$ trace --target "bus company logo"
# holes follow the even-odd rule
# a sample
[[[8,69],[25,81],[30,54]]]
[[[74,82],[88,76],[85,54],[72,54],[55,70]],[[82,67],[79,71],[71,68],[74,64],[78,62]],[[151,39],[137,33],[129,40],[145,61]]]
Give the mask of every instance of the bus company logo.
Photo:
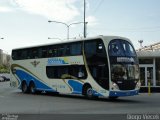
[[[68,64],[68,59],[54,58],[50,58],[52,59],[48,59],[48,65],[55,65]]]
[[[36,60],[30,63],[35,67],[40,63],[40,61],[36,61]]]

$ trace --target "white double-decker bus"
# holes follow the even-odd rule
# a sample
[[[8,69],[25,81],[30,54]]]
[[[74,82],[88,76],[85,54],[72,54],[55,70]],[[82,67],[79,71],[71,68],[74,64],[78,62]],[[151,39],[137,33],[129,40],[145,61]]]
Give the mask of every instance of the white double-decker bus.
[[[22,48],[14,49],[12,50],[11,67],[11,83],[10,83],[12,87],[17,87],[22,90],[23,93],[34,93],[43,91],[48,92],[54,92],[62,94],[79,94],[88,97],[100,96],[104,97],[115,98],[123,96],[128,96],[137,95],[139,91],[140,87],[139,74],[139,68],[137,56],[133,46],[129,39],[123,37],[115,36],[100,36],[96,37],[72,41],[69,41],[62,43],[44,45]]]

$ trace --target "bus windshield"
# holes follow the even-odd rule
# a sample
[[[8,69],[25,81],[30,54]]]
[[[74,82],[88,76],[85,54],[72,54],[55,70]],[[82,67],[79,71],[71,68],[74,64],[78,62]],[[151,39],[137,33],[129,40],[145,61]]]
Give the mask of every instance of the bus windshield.
[[[126,57],[124,56],[131,57],[136,56],[135,50],[134,49],[132,45],[127,41],[116,39],[118,40],[114,40],[110,42],[109,47],[109,55],[112,56],[121,56]]]
[[[131,85],[131,80],[134,84],[139,78],[139,72],[138,61],[135,50],[134,49],[132,45],[127,41],[119,39],[115,39],[117,40],[112,40],[109,44],[108,49],[110,61],[111,73],[111,80],[116,83],[117,83],[121,90],[124,89],[134,89],[134,86],[128,88],[125,86],[129,86],[130,83]],[[122,84],[119,84],[120,83]],[[124,86],[126,87],[123,87]]]

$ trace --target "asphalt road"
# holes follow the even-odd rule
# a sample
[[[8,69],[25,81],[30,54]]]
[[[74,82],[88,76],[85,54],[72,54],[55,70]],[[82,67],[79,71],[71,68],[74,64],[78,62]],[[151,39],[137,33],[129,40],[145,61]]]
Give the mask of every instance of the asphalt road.
[[[94,114],[92,115],[99,114],[148,114],[146,113],[153,114],[159,114],[160,112],[160,93],[154,93],[149,96],[148,94],[141,93],[141,94],[137,96],[127,97],[123,97],[113,101],[106,98],[104,100],[104,98],[89,100],[85,98],[82,96],[74,96],[66,95],[40,94],[36,95],[28,94],[23,94],[20,90],[11,88],[9,86],[9,82],[0,82],[0,113],[2,114],[6,113],[23,114]]]

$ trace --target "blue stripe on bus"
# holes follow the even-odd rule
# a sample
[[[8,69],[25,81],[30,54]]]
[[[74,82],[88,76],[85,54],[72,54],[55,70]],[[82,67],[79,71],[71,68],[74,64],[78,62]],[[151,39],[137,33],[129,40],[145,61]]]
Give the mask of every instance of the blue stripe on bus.
[[[72,88],[73,89],[72,94],[82,94],[82,90],[83,84],[77,81],[73,80],[69,80],[68,83]]]
[[[16,70],[16,74],[19,78],[21,81],[21,83],[24,79],[26,82],[28,87],[30,82],[30,81],[34,81],[34,82],[36,86],[37,90],[43,90],[57,92],[57,91],[52,88],[51,88],[43,83],[39,80],[28,73],[22,70]],[[72,94],[82,94],[83,83],[81,83],[75,80],[68,80],[68,84],[70,85],[73,90],[72,89]],[[93,93],[95,96],[103,96],[103,95],[94,90]]]
[[[94,96],[103,96],[103,95],[94,90],[93,93]]]
[[[112,97],[117,96],[129,96],[138,95],[139,91],[140,90],[136,90],[132,91],[110,91],[109,97],[110,95],[111,97],[114,96]]]
[[[36,88],[40,89],[38,90],[42,89],[40,90],[48,89],[46,90],[51,90],[56,91],[54,90],[48,86],[43,83],[42,82],[31,75],[21,70],[16,70],[16,74],[19,78],[21,81],[21,83],[24,79],[29,87],[29,85],[30,81],[34,81],[34,82],[36,86]]]
[[[72,94],[82,94],[82,92],[83,84],[77,81],[73,80],[69,80],[68,83],[72,88],[73,90]],[[103,95],[94,90],[93,91],[93,95],[96,96],[103,96]]]

